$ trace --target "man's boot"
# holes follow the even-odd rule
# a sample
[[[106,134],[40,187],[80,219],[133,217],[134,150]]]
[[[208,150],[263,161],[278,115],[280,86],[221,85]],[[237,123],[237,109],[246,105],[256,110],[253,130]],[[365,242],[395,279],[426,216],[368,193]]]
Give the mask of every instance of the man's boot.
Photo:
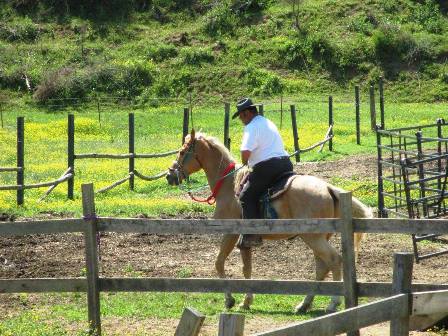
[[[236,246],[240,249],[244,248],[257,247],[262,245],[262,239],[261,235],[251,234],[243,234],[241,235],[240,235],[237,243]]]

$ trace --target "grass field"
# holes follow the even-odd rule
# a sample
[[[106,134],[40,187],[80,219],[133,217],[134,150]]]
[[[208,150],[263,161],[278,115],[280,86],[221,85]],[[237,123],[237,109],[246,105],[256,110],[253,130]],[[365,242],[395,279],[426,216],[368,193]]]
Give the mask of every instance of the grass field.
[[[179,148],[181,143],[183,108],[179,105],[154,108],[129,108],[118,106],[101,107],[101,124],[96,106],[87,106],[76,110],[67,109],[57,112],[33,108],[27,109],[9,110],[3,113],[4,126],[0,131],[0,166],[16,166],[16,116],[25,116],[25,183],[35,183],[53,180],[59,177],[67,167],[67,113],[75,113],[75,153],[128,153],[128,112],[135,113],[135,147],[137,153],[159,153]],[[25,190],[25,206],[17,207],[15,203],[15,191],[0,191],[0,211],[23,216],[38,216],[42,213],[49,213],[80,216],[81,212],[80,184],[93,182],[97,190],[125,177],[128,169],[128,160],[88,159],[75,161],[75,201],[67,201],[67,184],[61,184],[42,202],[37,201],[46,189]],[[133,216],[143,213],[153,217],[163,214],[174,215],[187,212],[211,213],[212,207],[191,202],[181,189],[168,186],[164,179],[148,182],[137,179],[134,193],[129,190],[127,183],[97,197],[97,210],[100,215]],[[302,161],[335,160],[344,156],[358,154],[372,154],[376,153],[374,133],[370,129],[369,106],[364,103],[361,107],[361,146],[356,145],[354,104],[346,100],[334,98],[334,151],[329,153],[327,145],[320,154],[317,149],[302,155]],[[328,128],[328,103],[325,97],[320,101],[296,102],[300,147],[304,148],[321,140]],[[446,104],[391,104],[386,106],[386,128],[432,123],[446,111]],[[216,105],[208,107],[194,107],[192,122],[195,129],[223,139],[224,105]],[[266,102],[265,115],[274,121],[279,127],[288,152],[294,152],[289,103],[285,100],[282,119],[278,102]],[[171,156],[165,158],[136,160],[136,169],[146,175],[154,175],[167,169],[175,156]],[[232,120],[230,126],[231,150],[235,158],[239,160],[238,148],[243,130],[239,120]],[[0,173],[0,185],[15,184],[15,173]],[[205,185],[204,174],[195,174],[188,189]],[[373,206],[375,195],[356,195]],[[349,188],[355,181],[337,181],[338,185]]]
[[[184,307],[193,307],[207,316],[207,324],[218,324],[219,315],[223,310],[222,302],[223,298],[221,294],[167,293],[117,293],[117,294],[101,294],[101,310],[102,320],[118,319],[142,321],[141,332],[125,333],[127,335],[154,335],[159,333],[152,333],[149,325],[144,326],[145,319],[174,320],[179,320]],[[0,323],[0,334],[6,336],[19,335],[87,335],[88,326],[86,320],[87,312],[85,295],[73,293],[65,294],[38,295],[40,306],[35,306],[36,295],[19,294],[17,298],[23,305],[31,308],[26,310],[21,314],[10,314],[11,316]],[[316,298],[313,311],[308,314],[299,316],[294,314],[292,309],[300,300],[301,296],[257,295],[257,302],[249,312],[245,312],[246,322],[254,318],[263,319],[273,319],[283,323],[290,323],[322,316],[325,308],[329,302],[328,298]],[[103,327],[103,335],[119,335],[111,328]],[[236,299],[241,299],[242,295],[236,295]]]
[[[184,102],[173,101],[168,97],[176,96],[186,100],[192,94],[194,103],[192,124],[195,128],[223,140],[224,106],[216,101],[232,99],[232,108],[238,96],[296,96],[285,100],[282,123],[278,105],[261,98],[254,100],[266,103],[265,114],[279,126],[288,152],[294,152],[289,105],[293,101],[297,107],[301,149],[322,140],[328,126],[327,94],[334,94],[334,151],[310,152],[302,155],[302,161],[335,160],[349,155],[376,154],[375,134],[371,131],[367,87],[383,75],[386,87],[386,128],[431,123],[446,113],[446,104],[434,103],[448,100],[448,29],[447,6],[444,1],[376,0],[365,2],[350,0],[292,1],[238,0],[220,1],[198,0],[166,1],[65,1],[63,6],[56,5],[57,1],[0,1],[0,167],[16,166],[16,117],[25,116],[25,184],[56,180],[67,168],[67,113],[75,114],[75,153],[128,153],[128,112],[135,113],[136,153],[154,153],[170,151],[180,147]],[[86,326],[85,294],[8,295],[18,309],[3,312],[0,300],[0,335],[85,335]],[[182,189],[168,186],[164,178],[150,183],[137,179],[135,191],[130,192],[127,183],[96,197],[96,209],[100,216],[132,217],[142,215],[151,217],[201,215],[211,215],[214,207],[192,202],[187,196],[185,188],[201,188],[205,183],[204,174],[198,173],[192,177],[190,185]],[[21,219],[30,218],[82,216],[80,184],[93,182],[97,190],[127,176],[128,160],[76,160],[75,171],[75,200],[67,201],[67,184],[61,184],[42,202],[37,201],[47,189],[25,190],[25,205],[17,207],[15,191],[0,191],[0,216],[5,213]],[[102,311],[104,321],[121,319],[147,322],[149,318],[178,320],[184,306],[191,305],[215,321],[222,307],[222,295],[168,294],[120,294],[103,294]],[[300,298],[283,296],[262,296],[245,319],[270,318],[283,321],[314,317],[316,312],[300,317],[291,315],[291,308]],[[370,206],[376,206],[376,182],[352,178],[335,178],[331,182],[350,191]],[[136,160],[136,170],[149,176],[165,171],[173,161],[173,157]],[[356,145],[353,85],[361,85],[361,146]],[[105,99],[113,94],[146,106],[133,107],[101,102],[101,123],[95,98]],[[242,127],[238,120],[231,122],[232,153],[238,161]],[[16,185],[15,173],[0,173],[0,185]],[[168,99],[160,104],[151,99],[155,96]],[[325,306],[327,301],[318,301],[317,310]],[[51,107],[64,101],[65,108]],[[398,102],[428,102],[403,104]],[[199,193],[206,196],[207,188]]]
[[[135,115],[137,153],[151,153],[164,152],[180,147],[183,111],[182,106],[133,109],[116,106],[102,109],[100,125],[96,108],[86,106],[79,110],[68,109],[58,112],[33,109],[23,109],[11,110],[4,113],[4,127],[0,131],[1,156],[0,166],[15,166],[15,118],[20,115],[25,116],[25,145],[26,183],[33,183],[56,179],[66,168],[66,143],[67,113],[75,113],[75,153],[126,153],[128,144],[127,131],[127,114],[132,111]],[[0,322],[0,335],[86,335],[86,307],[84,294],[19,294],[11,296],[13,300],[18,300],[24,308],[6,314]],[[67,188],[66,184],[59,185],[48,198],[41,202],[37,201],[46,189],[34,189],[25,191],[25,206],[15,206],[15,192],[0,192],[0,211],[21,217],[68,216],[80,216],[82,212],[80,188],[82,183],[94,182],[96,190],[109,184],[127,175],[127,160],[91,160],[76,160],[75,201],[68,201],[66,197]],[[130,192],[127,183],[96,197],[97,214],[104,216],[135,216],[141,214],[156,217],[165,215],[212,214],[213,207],[192,202],[181,189],[168,186],[164,178],[153,182],[136,181],[136,191]],[[223,297],[219,294],[171,294],[153,293],[102,294],[102,320],[133,319],[145,324],[146,319],[177,320],[186,306],[193,306],[215,323],[222,308]],[[370,119],[367,103],[361,105],[361,146],[356,145],[354,104],[346,100],[335,98],[334,105],[335,135],[333,152],[329,152],[327,146],[321,154],[315,150],[302,156],[302,161],[333,160],[350,155],[376,154],[374,133],[370,129]],[[325,298],[319,299],[315,310],[304,316],[294,316],[291,309],[301,298],[292,296],[260,295],[251,312],[246,314],[246,321],[255,318],[269,318],[287,323],[318,316],[329,301]],[[306,147],[322,139],[327,127],[327,99],[319,101],[297,102],[300,147]],[[438,104],[386,104],[386,124],[387,128],[430,123],[446,111],[446,105]],[[193,107],[193,122],[195,129],[222,139],[224,106],[219,105],[207,107]],[[365,181],[335,178],[334,183],[350,190],[356,189],[354,194],[370,205],[376,207],[376,185],[370,181]],[[136,169],[147,175],[153,175],[167,169],[174,157],[136,161]],[[288,152],[293,153],[293,141],[289,109],[285,102],[281,131]],[[242,128],[238,121],[233,120],[230,127],[233,155],[238,159],[238,145],[241,139]],[[280,127],[280,105],[266,103],[265,115],[270,118]],[[15,184],[15,174],[3,173],[0,177],[0,185]],[[206,181],[202,173],[193,176],[191,188],[202,186]],[[148,335],[143,330],[139,335]],[[182,277],[189,274],[178,274]]]

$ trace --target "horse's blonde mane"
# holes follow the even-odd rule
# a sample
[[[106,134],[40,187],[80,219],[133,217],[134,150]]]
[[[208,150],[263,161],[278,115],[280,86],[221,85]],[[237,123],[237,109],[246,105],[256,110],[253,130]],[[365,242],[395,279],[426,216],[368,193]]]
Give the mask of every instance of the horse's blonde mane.
[[[198,132],[200,133],[196,133],[196,138],[199,139],[203,138],[213,147],[220,151],[225,158],[233,162],[236,162],[229,150],[215,137],[209,136],[204,133]],[[240,185],[244,177],[249,172],[249,168],[246,166],[243,167],[241,164],[237,164],[235,168],[236,168],[236,172],[234,176],[234,188],[236,193],[240,191]]]
[[[249,168],[248,166],[244,166],[238,165],[239,166],[235,168],[237,169],[234,179],[234,188],[235,194],[239,193],[242,186],[242,182],[245,177],[249,172]]]
[[[209,136],[204,133],[200,132],[196,134],[196,138],[199,139],[203,138],[211,145],[219,150],[224,156],[227,159],[234,162],[235,161],[229,150],[215,137],[211,136]]]

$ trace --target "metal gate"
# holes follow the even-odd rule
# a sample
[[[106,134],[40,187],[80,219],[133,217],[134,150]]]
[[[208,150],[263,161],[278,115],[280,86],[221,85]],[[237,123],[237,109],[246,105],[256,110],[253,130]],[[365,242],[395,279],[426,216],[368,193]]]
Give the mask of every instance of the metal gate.
[[[448,138],[443,137],[444,131],[448,124],[442,119],[438,119],[436,123],[411,127],[383,130],[377,127],[378,171],[378,195],[379,217],[436,218],[446,217],[448,213],[447,201],[448,195],[447,185],[448,169]],[[416,262],[434,256],[448,253],[448,249],[444,246],[446,242],[441,236],[429,233],[421,235],[412,235],[412,240]],[[435,251],[423,251],[418,243],[429,240],[440,243],[440,247]]]

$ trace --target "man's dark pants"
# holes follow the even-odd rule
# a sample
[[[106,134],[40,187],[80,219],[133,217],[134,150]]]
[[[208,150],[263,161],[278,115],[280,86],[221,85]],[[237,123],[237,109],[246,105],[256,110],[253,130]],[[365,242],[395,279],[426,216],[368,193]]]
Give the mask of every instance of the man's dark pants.
[[[293,170],[293,165],[288,156],[282,157],[272,158],[256,164],[253,168],[243,189],[240,194],[239,198],[243,211],[243,219],[261,219],[262,216],[259,205],[259,199],[267,190],[282,174]],[[247,238],[251,237],[243,237],[243,241]]]

